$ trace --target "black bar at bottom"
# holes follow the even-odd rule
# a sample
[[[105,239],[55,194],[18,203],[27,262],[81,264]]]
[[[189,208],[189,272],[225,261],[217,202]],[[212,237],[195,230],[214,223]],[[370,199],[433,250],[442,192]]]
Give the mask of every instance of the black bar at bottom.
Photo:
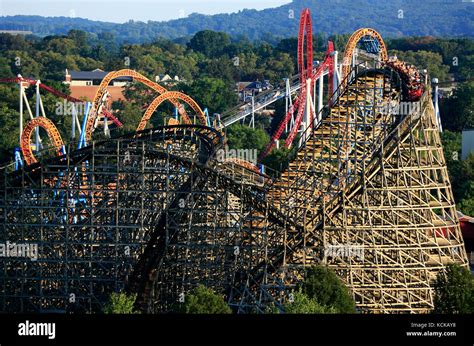
[[[35,345],[42,344],[83,344],[127,344],[134,345],[145,344],[164,345],[183,344],[194,345],[198,344],[215,345],[248,345],[252,344],[291,345],[306,344],[310,345],[331,344],[361,344],[366,345],[405,344],[474,345],[474,315],[242,315],[48,315],[0,315],[0,345],[21,344]],[[52,325],[35,325],[31,323],[55,323],[54,338],[51,338]],[[43,331],[44,336],[20,336],[19,333],[38,333]]]

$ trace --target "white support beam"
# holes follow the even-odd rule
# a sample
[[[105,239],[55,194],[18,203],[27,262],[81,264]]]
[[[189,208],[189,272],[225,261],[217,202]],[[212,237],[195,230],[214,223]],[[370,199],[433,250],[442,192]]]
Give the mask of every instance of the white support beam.
[[[23,110],[24,112],[23,105],[23,85],[21,80],[22,76],[20,74],[18,75],[19,81],[19,143],[21,146],[21,138],[23,130]]]
[[[76,115],[75,119],[77,128],[78,130],[80,136],[82,134],[82,130],[81,125],[79,119],[80,118]],[[84,105],[85,103],[86,102],[81,103]],[[81,106],[81,110],[83,109]],[[83,113],[85,112],[80,112]]]
[[[40,98],[40,106],[41,112],[43,117],[46,117],[46,115],[43,104],[42,98]]]
[[[35,112],[35,117],[39,117],[40,115],[40,99],[41,101],[40,89],[39,84],[40,86],[40,82],[38,79],[36,82],[36,93]],[[36,150],[39,150],[40,146],[40,140],[39,131],[39,127],[36,127],[35,132],[35,140]]]
[[[77,112],[76,108],[75,103],[72,103],[72,113],[71,111],[72,120],[71,131],[72,129],[71,135],[71,139],[75,139],[75,132],[76,126]]]
[[[252,109],[251,126],[253,128],[255,128],[255,100],[253,95],[251,101],[252,105]]]
[[[34,119],[34,118],[33,114],[29,105],[29,103],[27,99],[26,94],[23,88],[22,93],[23,99],[25,103],[28,113],[30,117],[30,119]]]
[[[439,101],[439,99],[438,79],[433,77],[432,83],[433,81],[434,89],[434,101],[435,117],[439,131],[442,132],[443,132],[442,127],[441,118],[440,118]]]
[[[290,87],[289,78],[286,78],[285,81],[285,115],[287,114],[291,105],[291,96]],[[288,133],[288,121],[285,125],[285,133]]]
[[[324,81],[323,78],[324,78],[322,74],[319,79],[318,94],[318,106],[317,110],[318,118],[318,122],[319,122],[321,115],[322,117],[321,112],[323,108],[323,94],[324,84],[323,86]]]
[[[339,85],[340,79],[339,69],[338,56],[338,51],[334,51],[334,69],[333,84],[333,88],[334,96],[332,100],[333,105],[338,96],[336,91]]]
[[[313,104],[316,104],[316,98],[317,98],[316,94],[317,82],[318,80],[314,79],[316,80],[311,81],[313,82],[313,96],[312,94],[313,98]],[[322,74],[321,77],[319,79],[321,79],[322,78]]]
[[[313,95],[310,91],[311,86],[313,82],[310,78],[306,80],[306,99],[304,100],[305,104],[305,111],[303,120],[301,126],[300,131],[302,135],[301,136],[299,142],[300,147],[307,139],[308,134],[309,136],[308,128],[315,126],[315,121],[314,104],[312,99]]]

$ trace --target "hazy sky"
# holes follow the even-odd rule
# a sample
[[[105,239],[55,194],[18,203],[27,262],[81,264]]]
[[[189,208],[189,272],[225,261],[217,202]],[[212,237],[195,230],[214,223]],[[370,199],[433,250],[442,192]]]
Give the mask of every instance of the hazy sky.
[[[0,16],[21,14],[26,15],[59,16],[71,16],[111,22],[125,22],[131,19],[143,21],[153,20],[157,21],[181,18],[195,12],[206,14],[228,13],[237,11],[245,8],[260,9],[279,6],[290,2],[292,0],[140,0],[136,1],[112,0],[0,0]]]

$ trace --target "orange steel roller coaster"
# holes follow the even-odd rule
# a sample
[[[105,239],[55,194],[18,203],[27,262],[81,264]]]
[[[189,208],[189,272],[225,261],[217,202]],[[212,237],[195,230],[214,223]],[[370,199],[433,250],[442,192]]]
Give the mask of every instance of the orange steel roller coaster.
[[[22,133],[21,138],[21,148],[23,155],[25,161],[28,166],[38,161],[35,157],[31,148],[31,135],[35,129],[35,128],[40,127],[44,129],[47,133],[56,151],[58,156],[63,155],[64,153],[64,144],[60,134],[58,130],[54,124],[50,119],[41,116],[33,119],[28,122],[25,127]]]
[[[347,43],[345,48],[344,53],[342,68],[342,80],[346,77],[351,68],[353,56],[358,43],[365,37],[370,37],[377,40],[379,44],[379,51],[382,63],[388,60],[388,55],[386,46],[384,41],[380,34],[376,30],[369,28],[361,28],[352,34]]]
[[[141,74],[133,70],[127,69],[124,69],[108,73],[101,82],[95,96],[94,96],[92,108],[87,121],[86,128],[86,141],[89,142],[92,138],[92,133],[94,129],[94,124],[97,117],[100,113],[102,105],[101,104],[103,98],[107,91],[107,87],[112,80],[119,77],[131,77],[135,80],[145,85],[160,94],[152,103],[151,105],[159,105],[163,101],[162,94],[168,93],[168,90],[162,86],[150,80]],[[166,100],[168,100],[177,108],[184,124],[191,124],[192,122],[188,115],[186,113],[183,106],[177,101],[176,96],[192,107],[201,123],[205,125],[207,124],[206,118],[202,110],[192,98],[182,93],[178,93],[168,97],[171,94],[166,94]],[[147,122],[156,108],[152,111],[149,107],[150,112],[147,110],[140,123],[139,128],[144,129]]]
[[[182,104],[178,103],[180,99],[190,106],[202,124],[207,125],[206,117],[198,104],[189,96],[180,92],[170,91],[158,84],[153,82],[141,74],[133,70],[127,69],[123,69],[118,71],[113,71],[107,74],[101,82],[93,100],[93,104],[88,116],[85,129],[85,137],[87,142],[91,140],[95,122],[97,117],[101,113],[109,118],[112,118],[115,123],[122,125],[110,112],[103,108],[102,101],[107,91],[107,87],[112,80],[119,77],[128,76],[152,89],[160,94],[151,103],[142,118],[138,126],[137,131],[145,129],[146,125],[153,113],[161,103],[167,100],[171,102],[178,110],[184,124],[192,124],[192,121],[187,114]],[[41,127],[45,129],[54,146],[59,154],[62,153],[58,148],[62,148],[64,144],[54,123],[45,117],[39,117],[28,121],[22,134],[20,147],[27,165],[37,162],[32,150],[31,134],[36,127]],[[39,84],[42,88],[72,102],[84,102],[80,100],[64,94],[42,84]],[[19,82],[20,78],[9,78],[11,79],[0,80],[3,82]],[[25,81],[31,85],[37,82],[31,79],[21,79],[21,81]]]
[[[176,103],[176,100],[181,100],[188,104],[196,113],[200,120],[203,125],[207,125],[206,119],[203,112],[197,103],[189,96],[180,92],[174,91],[166,91],[152,101],[145,112],[137,128],[137,132],[145,129],[147,123],[150,119],[152,115],[155,111],[164,101],[169,100]],[[187,121],[184,123],[189,123],[191,122],[188,116],[186,116]]]

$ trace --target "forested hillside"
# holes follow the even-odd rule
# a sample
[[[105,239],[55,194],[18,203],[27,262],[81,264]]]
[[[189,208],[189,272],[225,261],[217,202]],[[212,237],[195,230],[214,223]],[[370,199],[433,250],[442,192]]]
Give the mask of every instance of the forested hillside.
[[[83,30],[98,36],[102,33],[110,33],[119,42],[138,43],[151,42],[160,37],[173,39],[192,36],[197,32],[206,29],[226,32],[234,38],[246,37],[251,40],[264,40],[274,43],[280,38],[293,36],[298,25],[299,14],[303,8],[310,8],[313,14],[315,32],[324,35],[350,33],[361,27],[373,27],[386,37],[415,36],[474,36],[474,3],[457,0],[431,0],[427,1],[407,0],[294,0],[280,7],[261,10],[242,10],[237,13],[212,15],[192,14],[185,18],[164,22],[148,21],[148,23],[133,21],[121,24],[101,22],[78,18],[57,17],[21,16],[0,17],[0,29],[31,31],[38,36],[65,34],[72,28]],[[157,2],[157,12],[160,7]]]

